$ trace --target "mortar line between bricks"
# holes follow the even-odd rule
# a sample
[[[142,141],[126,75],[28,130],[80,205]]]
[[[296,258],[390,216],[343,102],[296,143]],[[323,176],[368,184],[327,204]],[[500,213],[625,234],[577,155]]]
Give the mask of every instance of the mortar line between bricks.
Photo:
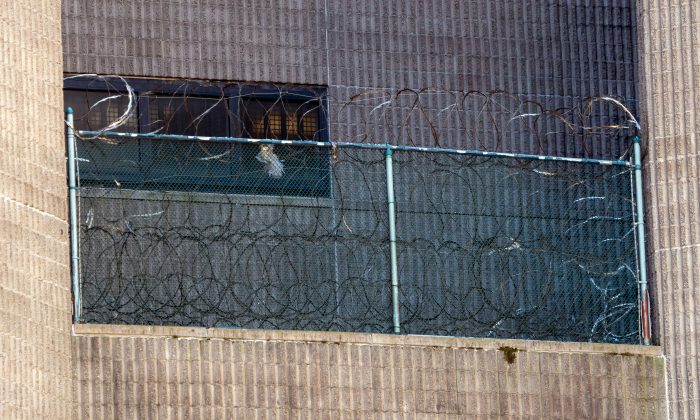
[[[67,220],[32,206],[15,199],[6,195],[0,193],[0,198],[7,202],[12,203],[31,210],[42,215],[67,224]]]

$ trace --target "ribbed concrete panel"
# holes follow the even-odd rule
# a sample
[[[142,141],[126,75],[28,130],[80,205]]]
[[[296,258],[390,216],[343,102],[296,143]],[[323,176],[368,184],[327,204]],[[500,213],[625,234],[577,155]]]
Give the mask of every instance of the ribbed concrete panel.
[[[656,300],[656,334],[664,348],[668,358],[669,394],[671,419],[700,419],[700,315],[697,310],[700,299],[700,169],[700,125],[696,115],[700,106],[700,2],[681,0],[640,0],[639,4],[640,64],[640,93],[647,144],[646,150],[647,212],[650,237],[654,296]]]
[[[85,325],[79,327],[73,348],[76,364],[78,419],[112,419],[117,418],[168,419],[231,418],[241,419],[288,418],[406,418],[641,419],[658,419],[664,416],[663,360],[658,349],[624,346],[515,341],[503,343],[494,340],[336,333],[322,333]]]
[[[631,0],[563,1],[556,2],[495,0],[491,1],[405,1],[399,0],[286,2],[282,4],[259,2],[208,0],[198,2],[178,1],[115,1],[65,0],[63,6],[64,71],[68,72],[201,78],[292,83],[325,84],[347,87],[418,88],[434,87],[458,90],[501,90],[551,99],[614,94],[629,100],[634,99],[634,6]]]
[[[426,88],[418,90],[367,88],[332,86],[328,89],[330,100],[330,125],[332,138],[372,143],[385,143],[431,147],[461,148],[465,149],[607,159],[617,159],[626,156],[631,146],[631,140],[626,133],[610,131],[577,138],[567,124],[551,114],[538,118],[534,125],[529,122],[515,123],[514,115],[530,112],[540,112],[542,108],[549,110],[570,110],[562,113],[576,120],[582,106],[586,106],[585,99],[568,96],[552,96],[537,94],[516,96],[505,93],[493,93],[487,98],[479,91],[449,91]],[[595,107],[597,117],[591,119],[601,124],[605,121],[619,121],[619,110],[599,105]],[[631,100],[625,104],[634,110],[635,102]]]
[[[67,214],[65,179],[65,151],[62,121],[60,15],[60,1],[18,0],[4,3],[0,10],[0,91],[0,143],[3,149],[0,164],[0,419],[72,418],[72,380],[70,358],[71,299],[69,288]]]
[[[331,85],[395,88],[416,88],[434,87],[459,90],[505,90],[512,93],[574,97],[616,94],[626,98],[634,98],[634,53],[634,2],[623,0],[568,1],[546,2],[538,0],[512,1],[508,0],[434,1],[373,0],[369,1],[328,1]]]
[[[539,102],[548,110],[576,106],[582,98],[603,95],[617,95],[634,110],[635,8],[632,0],[611,0],[543,2],[539,0],[404,1],[398,0],[288,2],[274,5],[261,2],[210,0],[198,2],[174,1],[113,1],[67,0],[63,2],[64,72],[328,85],[331,98],[331,113],[344,108],[351,96],[373,89],[422,89],[495,91],[500,89]],[[630,145],[603,139],[587,146],[591,153],[578,151],[575,141],[556,140],[561,144],[539,147],[505,144],[498,147],[502,151],[610,158],[618,158]],[[452,132],[440,144],[445,147],[478,148],[460,137],[464,127],[441,121],[442,129]],[[364,118],[333,121],[330,127],[333,138],[358,138],[346,125],[365,127]],[[439,97],[421,99],[435,117],[447,105]],[[423,130],[427,121],[402,120],[406,130]],[[434,146],[429,132],[413,143]],[[461,104],[468,107],[481,119],[480,104]],[[486,145],[495,135],[486,130],[481,137]],[[385,133],[374,133],[374,141],[387,141]],[[517,111],[504,102],[504,113]],[[407,143],[407,139],[395,139],[397,143]]]
[[[63,2],[64,71],[69,72],[256,81],[269,81],[291,83],[326,84],[325,42],[323,0],[285,2],[277,3],[238,0],[170,1],[142,1],[138,0],[118,1],[67,0]]]

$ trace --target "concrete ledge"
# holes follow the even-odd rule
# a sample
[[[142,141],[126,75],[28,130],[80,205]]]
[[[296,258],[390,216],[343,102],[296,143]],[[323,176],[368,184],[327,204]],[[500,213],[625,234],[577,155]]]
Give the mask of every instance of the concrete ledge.
[[[497,350],[506,347],[522,351],[560,353],[592,353],[634,356],[662,356],[662,349],[658,346],[643,346],[639,345],[563,342],[507,339],[465,338],[413,335],[398,335],[366,333],[298,331],[235,329],[162,326],[145,326],[98,324],[73,324],[73,334],[79,336],[114,336],[137,337],[158,337],[184,339],[256,341],[311,342],[325,342],[372,345],[460,348],[478,350]]]

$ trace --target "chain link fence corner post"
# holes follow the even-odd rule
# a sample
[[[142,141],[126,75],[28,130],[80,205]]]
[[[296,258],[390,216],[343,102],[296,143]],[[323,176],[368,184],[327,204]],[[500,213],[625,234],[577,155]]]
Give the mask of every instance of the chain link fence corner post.
[[[74,121],[74,114],[72,108],[68,107],[65,112],[66,120],[67,163],[68,175],[69,203],[69,221],[70,243],[71,265],[71,277],[73,297],[73,310],[74,322],[78,322],[81,318],[81,294],[79,280],[78,224],[76,191],[77,187],[76,164],[76,151]]]
[[[652,339],[649,295],[648,286],[646,257],[643,188],[642,164],[641,151],[641,139],[639,135],[635,135],[633,139],[634,167],[635,178],[634,186],[635,184],[636,216],[635,224],[637,230],[638,244],[639,276],[639,284],[641,328],[641,334],[643,345],[651,345]]]

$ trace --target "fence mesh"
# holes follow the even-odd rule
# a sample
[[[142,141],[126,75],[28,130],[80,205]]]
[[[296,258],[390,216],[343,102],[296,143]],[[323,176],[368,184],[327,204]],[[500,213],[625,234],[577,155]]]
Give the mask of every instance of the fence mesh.
[[[395,154],[395,179],[403,328],[407,333],[584,341],[627,341],[637,339],[637,287],[629,170],[625,168],[565,162],[427,154],[412,152]]]
[[[170,185],[149,179],[142,184],[123,184],[120,190],[81,180],[81,237],[83,318],[87,322],[141,324],[163,324],[260,328],[367,331],[384,331],[391,320],[389,303],[386,205],[383,155],[377,151],[343,150],[337,162],[326,167],[318,182],[329,186],[328,192],[314,196],[240,194],[236,186],[220,187],[214,193],[209,185],[199,193],[200,184],[184,191],[172,191]],[[304,147],[293,152],[328,156],[327,150]],[[266,189],[262,163],[258,165],[261,183],[257,191]],[[213,165],[208,159],[201,165]],[[174,167],[182,164],[169,160]],[[161,147],[173,147],[162,142]]]
[[[307,144],[299,141],[282,144],[214,138],[184,139],[121,137],[100,129],[100,134],[80,132],[76,143],[79,171],[79,222],[81,322],[102,323],[374,332],[392,332],[392,297],[385,155],[381,149]],[[631,343],[639,341],[637,270],[630,166],[542,160],[511,156],[479,156],[405,148],[393,153],[401,329],[403,333],[461,336]],[[513,122],[510,133],[482,112],[476,117],[484,127],[492,124],[502,141],[540,131],[551,143],[556,136],[586,144],[585,138],[609,138],[610,152],[621,158],[626,152],[617,146],[628,133],[612,119],[596,128],[572,117],[573,110],[539,111],[539,123],[532,125],[533,114],[515,114],[498,109]],[[129,93],[89,99],[77,115],[76,128],[91,120],[108,130],[136,131],[145,121],[151,126],[166,118],[168,107],[157,108]],[[248,138],[259,128],[262,138],[323,141],[322,112],[309,124],[310,102],[277,112],[274,106],[259,100],[250,113],[262,107],[258,120],[237,111]],[[211,113],[218,103],[198,107],[192,120]],[[366,112],[374,119],[376,110],[391,114],[385,101]],[[352,105],[365,110],[365,102],[341,107],[339,113],[348,113]],[[398,139],[395,144],[416,143]]]
[[[385,160],[383,151],[337,148],[334,152],[314,146],[276,146],[280,154],[307,156],[297,168],[287,161],[289,170],[316,174],[313,195],[295,185],[270,185],[262,163],[252,159],[240,167],[257,167],[257,182],[241,186],[217,176],[219,162],[191,152],[196,142],[152,140],[148,147],[168,149],[155,165],[173,169],[171,177],[156,173],[139,181],[106,180],[99,172],[105,156],[119,157],[111,165],[138,160],[135,148],[109,138],[80,140],[81,178],[80,203],[83,318],[85,322],[388,332],[392,328]],[[630,341],[637,338],[637,292],[629,170],[625,167],[507,158],[398,151],[393,156],[402,325],[406,333],[448,335],[606,341]],[[246,149],[259,145],[216,144],[209,153],[249,156]],[[214,174],[214,183],[186,182],[192,165],[200,165],[196,173]],[[186,149],[184,160],[171,149]]]

